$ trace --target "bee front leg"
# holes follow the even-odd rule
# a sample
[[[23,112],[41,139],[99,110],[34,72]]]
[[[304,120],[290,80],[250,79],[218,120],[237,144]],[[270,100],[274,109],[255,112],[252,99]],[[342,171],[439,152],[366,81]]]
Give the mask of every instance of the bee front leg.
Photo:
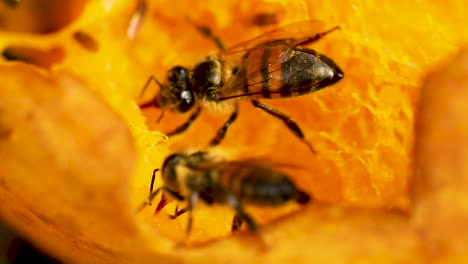
[[[159,213],[168,203],[167,197],[166,199],[164,192],[161,196],[161,199],[158,204],[154,212],[154,215],[160,214]]]
[[[170,137],[181,133],[187,130],[191,125],[198,117],[201,111],[201,107],[197,107],[196,111],[191,115],[187,121],[180,126],[178,127],[174,130],[171,132],[165,134],[169,137]]]
[[[167,200],[164,195],[164,192],[168,193],[174,198],[180,201],[184,200],[184,197],[177,193],[178,192],[173,191],[166,187],[161,187],[151,192],[147,200],[146,200],[137,208],[137,212],[139,212],[147,206],[151,205],[152,202],[159,192],[163,191],[162,198],[161,196],[161,201],[159,202],[156,210],[155,213],[156,214],[161,210],[163,209],[166,204],[167,206]]]
[[[173,220],[180,216],[181,215],[189,211],[189,208],[184,208],[180,210],[179,209],[178,204],[175,209],[175,211],[173,215],[169,215],[169,217]]]
[[[178,193],[166,187],[162,187],[163,191],[164,191],[161,197],[161,199],[156,208],[154,213],[155,215],[159,213],[168,203],[168,201],[165,195],[166,193],[168,194],[173,198],[179,201],[182,201],[186,199]]]
[[[316,152],[312,145],[306,140],[302,131],[296,122],[292,121],[290,117],[283,113],[277,110],[270,106],[261,103],[255,100],[251,100],[252,104],[256,107],[261,109],[267,113],[283,121],[290,131],[303,142],[307,145],[313,154],[316,154]]]
[[[149,194],[148,199],[148,205],[151,206],[152,204],[152,197],[154,185],[156,175],[157,174],[155,173],[159,171],[159,169],[154,169],[153,172],[151,181]]]
[[[225,136],[227,132],[227,130],[232,124],[236,119],[238,115],[238,106],[237,103],[233,112],[229,118],[223,125],[222,127],[218,129],[216,136],[210,141],[209,146],[212,147],[219,145],[222,140]]]
[[[146,200],[138,207],[136,211],[137,213],[144,209],[147,206],[151,205],[152,201],[157,194],[164,189],[162,187],[157,189],[156,190],[151,192],[147,200]]]

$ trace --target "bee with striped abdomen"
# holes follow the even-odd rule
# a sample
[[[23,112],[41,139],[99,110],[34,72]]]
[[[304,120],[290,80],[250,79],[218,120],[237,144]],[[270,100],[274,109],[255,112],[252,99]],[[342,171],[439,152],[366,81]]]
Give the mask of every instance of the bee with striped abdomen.
[[[275,169],[265,161],[255,159],[235,161],[227,161],[217,156],[213,156],[206,152],[196,152],[191,154],[183,153],[175,153],[166,158],[163,164],[161,172],[164,185],[153,191],[155,176],[158,168],[153,173],[148,201],[144,202],[139,210],[150,204],[157,194],[162,191],[162,197],[156,209],[156,213],[163,209],[168,202],[167,195],[179,201],[188,201],[188,206],[181,210],[176,209],[175,213],[171,218],[177,217],[184,213],[189,212],[189,220],[186,233],[190,233],[192,226],[192,213],[198,198],[209,204],[229,204],[236,212],[232,224],[232,232],[239,230],[243,222],[247,223],[248,227],[252,232],[256,232],[258,228],[254,220],[244,211],[243,204],[272,207],[282,205],[288,202],[295,201],[301,204],[307,203],[311,198],[304,192],[299,190],[286,174]]]
[[[210,146],[218,145],[225,135],[229,126],[237,119],[237,105],[234,99],[241,98],[250,100],[254,106],[283,121],[288,128],[315,153],[311,144],[306,140],[302,131],[296,123],[287,115],[269,106],[259,102],[258,99],[288,98],[308,94],[334,84],[343,78],[343,72],[330,58],[304,46],[320,39],[339,27],[325,30],[322,21],[309,21],[292,24],[272,31],[251,40],[226,49],[218,38],[206,27],[198,26],[198,30],[211,39],[221,50],[218,54],[210,56],[190,69],[182,66],[176,66],[169,70],[165,80],[162,84],[152,75],[143,89],[143,93],[152,80],[160,86],[159,92],[152,101],[140,105],[141,108],[152,106],[159,107],[162,111],[159,121],[167,108],[179,113],[193,112],[186,122],[166,135],[171,136],[186,131],[199,115],[202,105],[219,105],[229,103],[234,104],[234,110],[229,118],[219,130],[217,134],[210,142]]]

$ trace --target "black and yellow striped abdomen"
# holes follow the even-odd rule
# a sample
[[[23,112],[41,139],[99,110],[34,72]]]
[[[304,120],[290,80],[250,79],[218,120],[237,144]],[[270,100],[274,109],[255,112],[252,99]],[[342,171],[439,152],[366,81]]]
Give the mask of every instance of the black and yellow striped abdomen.
[[[237,83],[243,83],[243,93],[250,94],[255,98],[285,98],[303,95],[319,90],[335,83],[343,77],[343,73],[333,61],[324,55],[312,50],[301,46],[291,47],[281,42],[275,43],[265,44],[250,50],[245,54],[242,60],[242,69],[236,78],[243,80]]]
[[[272,206],[281,205],[289,201],[297,200],[298,196],[298,190],[292,181],[283,173],[257,164],[245,163],[246,164],[233,163],[225,168],[220,180],[221,184],[229,189],[240,201],[255,205],[266,206]]]

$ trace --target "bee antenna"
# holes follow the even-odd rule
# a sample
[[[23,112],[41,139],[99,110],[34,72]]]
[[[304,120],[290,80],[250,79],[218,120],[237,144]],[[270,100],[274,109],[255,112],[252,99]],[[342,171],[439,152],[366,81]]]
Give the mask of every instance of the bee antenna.
[[[150,76],[143,88],[139,96],[141,98],[148,87],[152,80],[153,81],[160,87],[161,91],[164,87],[163,84],[158,81],[154,76]],[[140,108],[145,108],[153,106],[158,107],[160,107],[160,105],[158,101],[156,100],[152,100],[150,101],[139,105]]]
[[[219,38],[207,27],[202,25],[197,24],[194,20],[187,16],[186,15],[186,20],[193,25],[194,25],[199,32],[199,33],[203,35],[207,38],[211,40],[220,50],[225,50],[225,48],[223,44]]]
[[[162,89],[163,89],[163,87],[162,83],[160,83],[153,75],[151,76],[150,76],[142,90],[139,96],[142,97],[142,96],[148,87],[152,80],[153,81]]]

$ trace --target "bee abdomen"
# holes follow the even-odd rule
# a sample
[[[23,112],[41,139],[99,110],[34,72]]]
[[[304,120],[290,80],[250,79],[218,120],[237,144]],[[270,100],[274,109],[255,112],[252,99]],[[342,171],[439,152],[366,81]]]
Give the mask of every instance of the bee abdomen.
[[[250,93],[256,93],[256,98],[284,98],[298,96],[314,92],[321,89],[334,84],[343,78],[343,73],[339,67],[329,58],[311,49],[299,46],[292,47],[279,43],[271,45],[266,45],[249,51],[244,59],[245,61],[247,84],[245,88],[245,92]]]
[[[297,197],[297,188],[286,175],[263,168],[256,168],[247,175],[236,180],[238,180],[236,193],[240,199],[251,204],[270,206],[274,206],[283,204],[291,200],[295,200]]]
[[[283,61],[282,70],[282,86],[279,90],[281,97],[289,97],[302,95],[320,90],[337,82],[343,78],[343,73],[339,67],[328,57],[313,50],[302,47],[297,47],[288,51],[291,54],[288,59]]]

